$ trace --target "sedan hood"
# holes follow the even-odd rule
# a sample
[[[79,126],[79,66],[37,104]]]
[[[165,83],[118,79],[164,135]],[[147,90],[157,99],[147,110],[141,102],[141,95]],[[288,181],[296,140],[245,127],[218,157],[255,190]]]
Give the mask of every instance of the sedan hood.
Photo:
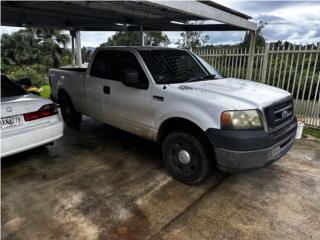
[[[217,104],[224,105],[228,107],[236,110],[247,109],[252,109],[267,105],[273,102],[286,97],[290,95],[290,93],[284,90],[264,84],[259,83],[252,81],[233,78],[222,78],[224,79],[219,79],[204,81],[186,83],[174,84],[170,84],[171,87],[175,88],[180,90],[197,96],[206,100]]]

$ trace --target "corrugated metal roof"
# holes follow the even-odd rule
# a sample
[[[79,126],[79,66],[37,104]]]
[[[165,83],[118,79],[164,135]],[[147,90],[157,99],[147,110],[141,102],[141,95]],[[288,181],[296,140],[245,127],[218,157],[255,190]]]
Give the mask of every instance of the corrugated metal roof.
[[[196,30],[202,26],[202,30],[253,30],[255,27],[254,23],[248,21],[249,16],[210,1],[210,2],[189,1],[185,2],[177,1],[149,1],[45,1],[19,1],[15,2],[1,1],[2,13],[2,25],[17,26],[48,27],[62,29],[93,30],[115,31],[122,30],[127,30],[132,31],[141,29],[141,25],[145,31],[157,31],[155,30],[171,31]],[[205,22],[195,25],[184,25],[189,21],[197,21],[200,20],[216,20],[226,24],[205,24]]]

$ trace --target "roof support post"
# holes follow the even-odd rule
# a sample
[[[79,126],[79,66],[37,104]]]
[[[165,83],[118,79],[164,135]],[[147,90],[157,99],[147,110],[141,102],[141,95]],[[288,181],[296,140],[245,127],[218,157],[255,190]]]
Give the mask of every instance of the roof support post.
[[[78,30],[76,31],[75,32],[75,62],[76,66],[77,66],[81,67],[82,65],[81,47],[81,42],[80,31]]]
[[[249,49],[248,64],[247,68],[246,79],[251,80],[252,76],[253,66],[254,59],[255,45],[255,39],[256,35],[255,31],[251,31],[250,34],[250,45]]]
[[[268,63],[269,49],[269,43],[266,43],[264,50],[263,61],[262,71],[261,82],[264,83],[266,82],[266,78],[267,68]]]
[[[145,45],[144,35],[143,26],[140,26],[140,39],[141,43],[140,41],[142,47],[143,46]]]
[[[70,32],[71,38],[71,46],[72,60],[72,64],[74,67],[75,63],[75,51],[74,47],[75,43],[75,33],[72,29]]]

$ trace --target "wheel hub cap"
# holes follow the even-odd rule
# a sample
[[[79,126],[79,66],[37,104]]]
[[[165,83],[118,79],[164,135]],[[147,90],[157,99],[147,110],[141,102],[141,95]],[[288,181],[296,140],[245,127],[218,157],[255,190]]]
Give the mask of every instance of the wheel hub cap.
[[[184,150],[180,150],[178,154],[178,158],[181,163],[185,164],[189,164],[190,162],[190,153],[189,155],[188,151]]]

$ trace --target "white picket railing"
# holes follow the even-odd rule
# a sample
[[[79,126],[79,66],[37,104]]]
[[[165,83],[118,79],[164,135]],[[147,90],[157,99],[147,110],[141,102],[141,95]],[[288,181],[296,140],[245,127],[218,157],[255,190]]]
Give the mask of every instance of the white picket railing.
[[[299,120],[304,121],[306,125],[314,127],[320,128],[320,58],[320,43],[315,44],[303,45],[283,45],[275,44],[271,45],[267,44],[265,48],[256,48],[252,60],[252,68],[250,69],[248,62],[250,60],[248,49],[237,47],[231,47],[227,48],[215,47],[194,49],[193,52],[202,57],[218,70],[223,77],[233,77],[246,79],[246,76],[252,76],[252,80],[264,83],[284,89],[292,93],[294,97],[295,113]],[[251,71],[250,75],[247,71]]]

